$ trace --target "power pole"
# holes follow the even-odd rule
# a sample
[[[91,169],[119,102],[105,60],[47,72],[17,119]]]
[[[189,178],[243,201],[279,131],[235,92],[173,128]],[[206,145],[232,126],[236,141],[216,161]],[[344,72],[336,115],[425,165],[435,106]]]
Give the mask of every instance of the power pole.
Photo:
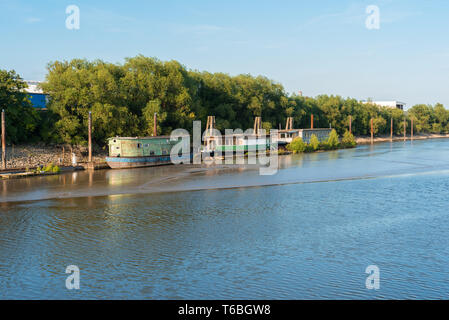
[[[92,161],[92,115],[91,111],[89,111],[88,120],[88,162],[91,163]]]
[[[373,123],[373,119],[372,117],[370,122],[371,126],[371,144],[375,143],[374,142],[374,130]]]
[[[403,126],[404,136],[404,141],[406,141],[406,119],[404,118]]]
[[[5,111],[3,108],[1,116],[1,125],[2,143],[2,169],[5,170],[6,168],[6,126],[5,115]]]
[[[392,142],[393,140],[393,129],[394,131],[393,127],[394,125],[393,116],[391,119],[391,127],[390,138]]]
[[[154,113],[154,117],[153,122],[154,120],[153,127],[153,136],[157,136],[157,113]]]
[[[352,116],[349,116],[349,133],[353,134],[352,133]]]

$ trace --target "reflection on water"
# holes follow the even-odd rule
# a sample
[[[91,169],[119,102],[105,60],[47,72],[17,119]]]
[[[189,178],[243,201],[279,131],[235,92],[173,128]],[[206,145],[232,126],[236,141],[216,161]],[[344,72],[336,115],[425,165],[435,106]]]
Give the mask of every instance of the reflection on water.
[[[447,212],[447,192],[449,185],[449,140],[435,140],[422,142],[385,144],[331,152],[281,157],[279,174],[271,177],[259,176],[257,169],[240,168],[228,170],[186,167],[168,167],[71,173],[62,175],[0,182],[0,298],[84,298],[203,299],[250,298],[263,299],[334,298],[445,298],[449,289],[447,278],[449,216]],[[65,287],[65,268],[73,263],[81,269],[81,291],[68,291]],[[365,268],[372,264],[378,265],[381,271],[381,290],[371,292],[365,288]]]

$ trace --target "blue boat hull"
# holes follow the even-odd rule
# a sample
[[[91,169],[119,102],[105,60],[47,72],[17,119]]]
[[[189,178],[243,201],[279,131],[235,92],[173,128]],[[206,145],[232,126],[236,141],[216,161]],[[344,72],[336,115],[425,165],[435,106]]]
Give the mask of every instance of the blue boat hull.
[[[159,156],[137,157],[106,157],[106,161],[109,166],[114,169],[132,168],[145,167],[165,165],[169,165],[172,164],[170,157],[166,155],[164,156]],[[191,158],[190,156],[185,156],[181,158],[186,160],[184,163],[189,163]]]

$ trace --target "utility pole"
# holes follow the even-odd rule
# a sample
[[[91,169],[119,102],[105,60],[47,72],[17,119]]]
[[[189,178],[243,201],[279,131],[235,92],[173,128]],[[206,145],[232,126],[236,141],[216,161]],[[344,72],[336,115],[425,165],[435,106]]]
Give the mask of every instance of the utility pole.
[[[411,140],[413,140],[414,136],[414,120],[415,119],[411,118]]]
[[[372,117],[370,122],[371,124],[371,144],[375,143],[374,142],[374,130],[373,123],[373,119]]]
[[[6,168],[6,126],[5,115],[5,111],[3,108],[1,115],[1,125],[2,143],[2,169],[5,170]]]
[[[403,126],[404,136],[404,141],[406,141],[406,119],[404,118]]]
[[[92,161],[92,115],[91,111],[89,111],[88,120],[88,162],[91,163]]]
[[[393,128],[394,124],[393,117],[391,119],[391,127],[390,138],[392,142],[393,140],[393,133],[394,129]]]
[[[311,129],[314,129],[314,116],[312,113],[311,118]]]
[[[154,119],[153,128],[153,136],[157,136],[157,113],[154,113],[154,117],[153,121]]]
[[[352,133],[352,116],[349,116],[349,133],[353,134]]]

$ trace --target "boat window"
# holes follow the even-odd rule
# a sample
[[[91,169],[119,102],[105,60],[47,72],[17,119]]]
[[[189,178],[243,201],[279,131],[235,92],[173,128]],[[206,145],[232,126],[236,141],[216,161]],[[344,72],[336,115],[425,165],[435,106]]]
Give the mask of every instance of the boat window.
[[[140,147],[141,149],[141,144],[139,142],[137,145],[138,150]]]
[[[116,147],[117,150],[121,148],[120,147]]]
[[[156,153],[154,151],[150,151],[150,155],[154,155]]]

